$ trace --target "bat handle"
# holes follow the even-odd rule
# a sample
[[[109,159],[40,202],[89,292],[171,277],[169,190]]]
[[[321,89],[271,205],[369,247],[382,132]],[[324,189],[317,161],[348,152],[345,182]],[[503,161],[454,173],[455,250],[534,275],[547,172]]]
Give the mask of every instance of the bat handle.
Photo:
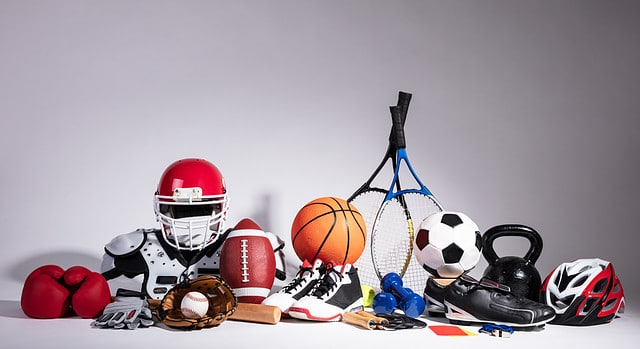
[[[236,310],[229,318],[230,320],[234,320],[267,324],[277,324],[281,318],[281,312],[280,307],[260,304],[242,303],[238,303]]]

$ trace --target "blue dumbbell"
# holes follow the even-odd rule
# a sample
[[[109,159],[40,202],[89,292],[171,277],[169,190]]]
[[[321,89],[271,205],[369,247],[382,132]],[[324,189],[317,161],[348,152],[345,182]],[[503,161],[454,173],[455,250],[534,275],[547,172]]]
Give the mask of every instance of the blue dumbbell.
[[[379,315],[382,314],[392,314],[397,306],[397,301],[395,297],[391,293],[385,292],[381,292],[376,294],[373,300],[372,304],[372,308],[375,314]]]
[[[403,311],[408,317],[416,318],[424,312],[425,308],[425,303],[423,297],[414,292],[409,288],[403,287],[403,283],[401,277],[396,273],[389,273],[385,275],[381,281],[381,287],[383,291],[391,294],[397,299],[397,307]]]

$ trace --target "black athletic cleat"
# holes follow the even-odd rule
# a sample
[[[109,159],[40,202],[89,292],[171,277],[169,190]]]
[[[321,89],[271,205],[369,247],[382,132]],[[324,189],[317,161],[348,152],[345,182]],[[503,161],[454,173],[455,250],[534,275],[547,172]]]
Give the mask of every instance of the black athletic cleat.
[[[327,265],[327,271],[323,279],[318,282],[316,286],[311,292],[294,303],[289,308],[289,315],[294,318],[319,321],[340,321],[344,312],[363,310],[363,296],[357,270],[353,265],[349,264],[332,266],[329,262]]]
[[[424,300],[426,305],[426,309],[429,315],[433,317],[444,317],[446,312],[444,303],[444,299],[445,287],[455,279],[434,279],[433,277],[429,277],[427,280],[423,295]]]
[[[487,279],[483,279],[479,282],[468,275],[464,274],[444,289],[444,303],[446,310],[446,317],[452,323],[457,324],[480,323],[498,323],[522,329],[531,329],[543,326],[555,317],[555,311],[550,306],[527,299],[514,296],[507,287]]]

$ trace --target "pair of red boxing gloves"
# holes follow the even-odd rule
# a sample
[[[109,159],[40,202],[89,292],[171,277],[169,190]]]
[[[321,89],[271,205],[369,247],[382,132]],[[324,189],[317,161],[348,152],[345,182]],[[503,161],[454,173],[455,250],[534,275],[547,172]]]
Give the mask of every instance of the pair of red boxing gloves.
[[[26,315],[33,318],[48,319],[61,317],[74,314],[84,318],[93,318],[98,316],[111,301],[110,289],[106,280],[100,273],[94,272],[82,266],[73,266],[66,270],[56,265],[44,265],[31,272],[25,281],[22,292],[21,301],[21,307]]]

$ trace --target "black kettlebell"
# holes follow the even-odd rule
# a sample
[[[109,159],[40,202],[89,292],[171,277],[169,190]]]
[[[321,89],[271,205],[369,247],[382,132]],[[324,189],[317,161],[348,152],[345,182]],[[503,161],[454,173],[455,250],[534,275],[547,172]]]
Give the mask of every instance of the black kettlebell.
[[[511,291],[515,296],[527,298],[534,301],[539,301],[539,291],[541,284],[541,277],[534,265],[542,252],[543,242],[541,236],[533,229],[527,226],[516,224],[505,224],[490,228],[482,237],[482,252],[489,265],[484,272],[484,277],[499,283],[510,287]],[[508,256],[502,257],[498,257],[494,249],[493,244],[495,239],[505,236],[514,236],[527,238],[530,243],[530,248],[524,257]]]

